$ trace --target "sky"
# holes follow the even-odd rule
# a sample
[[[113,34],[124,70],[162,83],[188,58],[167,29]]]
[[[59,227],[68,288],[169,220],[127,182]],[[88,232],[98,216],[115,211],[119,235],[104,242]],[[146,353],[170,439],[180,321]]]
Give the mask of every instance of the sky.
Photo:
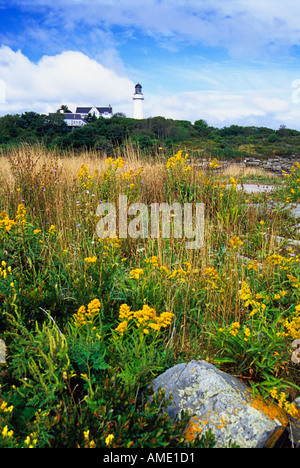
[[[203,119],[210,125],[221,128],[229,125],[262,126],[277,129],[283,125],[300,131],[300,2],[295,0],[59,0],[0,0],[0,115],[33,111],[45,114],[55,111],[64,103],[74,112],[77,106],[112,106],[114,112],[123,112],[128,117],[133,117],[133,98],[135,84],[142,83],[144,97],[144,117],[161,116],[172,119],[194,121]]]

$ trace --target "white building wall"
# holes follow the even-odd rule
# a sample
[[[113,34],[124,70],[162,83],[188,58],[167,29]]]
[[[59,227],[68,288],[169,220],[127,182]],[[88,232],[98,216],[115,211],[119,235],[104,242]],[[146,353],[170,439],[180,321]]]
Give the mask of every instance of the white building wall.
[[[133,97],[134,103],[134,114],[133,118],[138,119],[143,119],[143,97],[140,95],[136,95]]]

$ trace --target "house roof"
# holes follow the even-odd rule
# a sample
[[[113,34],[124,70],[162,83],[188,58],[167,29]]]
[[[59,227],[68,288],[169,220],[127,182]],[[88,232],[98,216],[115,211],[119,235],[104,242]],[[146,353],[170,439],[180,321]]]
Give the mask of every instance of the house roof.
[[[84,114],[88,114],[91,110],[92,108],[93,110],[94,106],[90,106],[92,107],[77,107],[76,109],[76,113]],[[112,113],[112,107],[95,107],[98,110],[101,114],[106,112],[111,113]]]
[[[71,120],[83,120],[80,113],[65,113],[63,114],[64,118],[64,119]]]
[[[61,113],[58,115],[60,115],[66,120],[81,120],[85,121],[84,118],[83,120],[80,113]],[[51,113],[48,115],[57,115],[57,113]]]

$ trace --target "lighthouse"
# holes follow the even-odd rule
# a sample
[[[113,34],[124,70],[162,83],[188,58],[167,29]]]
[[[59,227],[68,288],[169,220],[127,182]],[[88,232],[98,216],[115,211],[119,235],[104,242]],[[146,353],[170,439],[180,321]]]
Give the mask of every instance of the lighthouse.
[[[134,105],[134,116],[132,116],[136,119],[143,119],[143,102],[144,98],[142,92],[142,86],[138,83],[135,87],[135,93],[133,97]]]

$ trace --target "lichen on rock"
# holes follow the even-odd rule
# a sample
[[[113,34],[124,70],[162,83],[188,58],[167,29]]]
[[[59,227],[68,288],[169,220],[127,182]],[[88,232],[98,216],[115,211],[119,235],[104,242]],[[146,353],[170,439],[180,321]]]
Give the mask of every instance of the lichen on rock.
[[[160,388],[164,390],[167,397],[172,394],[172,403],[166,410],[173,420],[183,410],[191,412],[191,420],[186,432],[186,437],[190,442],[200,433],[205,433],[209,428],[216,438],[216,447],[225,447],[231,442],[243,448],[252,448],[273,447],[288,425],[288,419],[283,410],[271,402],[265,402],[259,398],[253,398],[251,390],[238,379],[223,372],[205,361],[190,361],[192,362],[179,364],[169,369],[153,381],[153,388],[155,392]]]

